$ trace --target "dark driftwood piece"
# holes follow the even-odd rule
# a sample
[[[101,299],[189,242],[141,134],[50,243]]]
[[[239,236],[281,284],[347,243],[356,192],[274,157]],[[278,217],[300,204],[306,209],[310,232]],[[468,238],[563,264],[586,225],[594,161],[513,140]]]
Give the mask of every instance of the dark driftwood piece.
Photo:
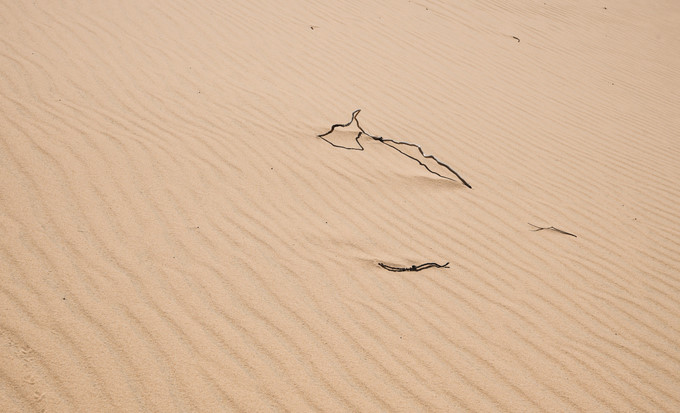
[[[527,223],[537,229],[532,230],[532,231],[551,230],[567,235],[575,237],[577,237],[576,235],[559,229],[554,227],[555,226],[547,227],[540,227],[530,223]]]
[[[449,262],[442,265],[435,263],[425,263],[418,266],[414,265],[410,267],[395,267],[387,265],[383,263],[379,263],[378,265],[383,268],[389,271],[396,272],[400,272],[411,271],[415,272],[430,268],[450,268],[448,266]]]
[[[357,109],[352,114],[351,120],[345,124],[334,124],[328,132],[318,135],[316,135],[334,147],[350,150],[358,150],[363,152],[364,148],[358,140],[363,134],[388,146],[409,158],[417,162],[431,173],[445,179],[452,180],[451,178],[442,175],[432,170],[420,160],[404,152],[394,145],[405,145],[417,148],[422,156],[429,159],[433,159],[436,163],[450,171],[453,174],[468,188],[473,188],[459,174],[446,164],[442,162],[432,155],[425,154],[422,148],[418,145],[410,142],[398,141],[369,134],[361,127],[357,117],[361,109]],[[339,127],[347,127],[355,122],[360,131],[356,137],[355,140],[359,147],[348,147],[335,144],[324,137],[335,131],[334,130]]]

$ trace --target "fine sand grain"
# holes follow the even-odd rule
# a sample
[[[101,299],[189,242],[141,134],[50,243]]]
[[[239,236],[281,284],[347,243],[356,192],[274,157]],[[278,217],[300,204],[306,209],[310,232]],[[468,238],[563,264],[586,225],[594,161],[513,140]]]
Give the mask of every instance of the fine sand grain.
[[[263,1],[1,1],[0,21],[0,412],[206,411],[680,411],[680,4],[676,1],[347,1],[343,2]],[[460,173],[474,189],[438,177],[382,143],[363,137],[364,152],[335,148],[315,136],[348,119],[355,109],[361,109],[361,126],[374,135],[416,143]],[[334,143],[352,145],[358,131],[354,125],[326,136]],[[450,267],[391,273],[377,263],[406,268],[429,262],[448,263]]]

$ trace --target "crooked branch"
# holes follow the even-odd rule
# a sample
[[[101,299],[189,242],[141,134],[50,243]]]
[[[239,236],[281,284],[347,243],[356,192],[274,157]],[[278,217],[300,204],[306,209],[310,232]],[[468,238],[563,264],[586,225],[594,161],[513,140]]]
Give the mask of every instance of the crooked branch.
[[[388,146],[409,158],[414,160],[431,173],[448,180],[454,180],[450,178],[430,169],[425,163],[399,149],[396,145],[404,145],[416,148],[424,158],[432,159],[439,165],[445,168],[458,178],[467,188],[472,188],[470,184],[448,165],[438,159],[434,156],[425,153],[420,145],[411,142],[399,141],[369,134],[361,126],[357,117],[362,109],[357,109],[352,114],[351,120],[347,123],[343,124],[334,124],[328,132],[318,135],[316,135],[334,147],[350,150],[356,150],[363,151],[364,149],[359,140],[362,135],[365,135]],[[355,122],[360,131],[356,137],[355,140],[359,147],[348,147],[336,144],[325,138],[325,137],[333,132],[336,128],[349,126]]]
[[[379,263],[378,265],[383,268],[389,271],[396,272],[403,272],[410,271],[415,272],[430,268],[450,268],[448,266],[449,262],[442,265],[435,263],[425,263],[418,266],[414,265],[410,267],[395,267],[387,265],[383,263]]]

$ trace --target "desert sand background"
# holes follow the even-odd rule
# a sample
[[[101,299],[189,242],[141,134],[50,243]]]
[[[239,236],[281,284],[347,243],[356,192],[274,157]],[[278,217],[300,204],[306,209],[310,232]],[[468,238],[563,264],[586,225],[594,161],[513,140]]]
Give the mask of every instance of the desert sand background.
[[[190,411],[680,411],[680,3],[673,1],[349,1],[345,2],[263,1],[36,1],[2,1],[0,16],[0,406],[1,412]],[[417,143],[459,172],[473,188],[437,176],[382,144],[362,137],[365,152],[337,149],[316,137],[361,108],[361,125],[372,134]],[[449,263],[450,268],[395,273],[377,265],[410,266],[427,262]],[[351,145],[358,130],[353,125],[327,136],[335,143]],[[534,232],[529,224],[562,229],[578,237],[547,230]]]

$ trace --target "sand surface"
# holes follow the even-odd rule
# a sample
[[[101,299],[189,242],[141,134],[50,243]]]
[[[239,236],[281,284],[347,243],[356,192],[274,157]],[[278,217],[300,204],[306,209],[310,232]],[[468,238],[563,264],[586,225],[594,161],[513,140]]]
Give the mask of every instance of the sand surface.
[[[680,411],[680,4],[676,1],[348,1],[344,2],[262,1],[2,1],[0,19],[0,412],[206,411]],[[316,137],[360,108],[361,127],[375,135],[416,143],[460,173],[473,187],[439,177],[380,142],[362,136],[363,152],[338,149]],[[451,264],[418,272],[388,272],[377,263],[406,267],[429,262]],[[356,124],[327,136],[335,144],[355,146]],[[527,223],[569,231],[537,231]]]

